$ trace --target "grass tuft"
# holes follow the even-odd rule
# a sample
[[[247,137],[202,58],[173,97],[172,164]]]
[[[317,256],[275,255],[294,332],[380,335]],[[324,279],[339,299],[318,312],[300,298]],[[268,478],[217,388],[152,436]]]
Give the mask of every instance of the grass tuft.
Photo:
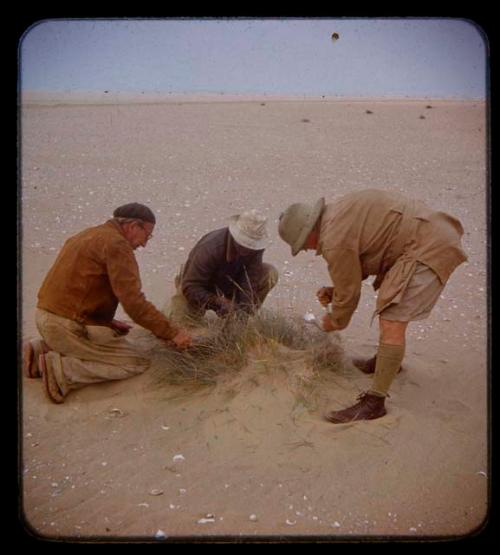
[[[193,330],[193,335],[197,336],[197,341],[189,350],[178,351],[159,345],[152,351],[157,382],[180,385],[216,385],[220,380],[236,375],[246,366],[252,363],[265,362],[265,367],[287,368],[286,362],[294,359],[293,368],[304,367],[294,378],[306,383],[310,382],[317,373],[325,370],[334,371],[342,368],[343,350],[338,333],[326,333],[305,323],[302,319],[286,317],[270,310],[261,309],[258,313],[252,316],[236,313],[227,317],[207,320],[205,326]]]

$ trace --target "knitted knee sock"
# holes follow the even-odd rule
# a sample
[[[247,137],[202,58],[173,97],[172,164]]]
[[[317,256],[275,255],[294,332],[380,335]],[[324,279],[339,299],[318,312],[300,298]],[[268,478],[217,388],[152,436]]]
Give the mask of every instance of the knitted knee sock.
[[[369,392],[373,394],[385,397],[388,393],[390,387],[394,378],[398,372],[404,357],[405,349],[405,345],[396,345],[380,343],[377,353],[375,371],[371,388]]]

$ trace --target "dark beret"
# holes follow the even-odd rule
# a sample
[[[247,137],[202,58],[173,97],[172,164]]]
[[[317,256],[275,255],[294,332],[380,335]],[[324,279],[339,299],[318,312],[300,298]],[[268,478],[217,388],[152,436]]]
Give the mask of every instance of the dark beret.
[[[154,224],[156,223],[156,219],[151,209],[144,205],[137,203],[131,203],[120,206],[114,210],[113,216],[118,218],[131,218],[138,219]]]

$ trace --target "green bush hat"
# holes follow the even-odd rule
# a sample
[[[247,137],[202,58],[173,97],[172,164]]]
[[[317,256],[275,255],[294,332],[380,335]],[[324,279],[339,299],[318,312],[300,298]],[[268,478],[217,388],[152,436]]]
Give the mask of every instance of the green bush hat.
[[[307,239],[317,222],[322,212],[325,205],[325,199],[321,198],[313,205],[302,203],[296,203],[291,205],[280,215],[278,231],[281,238],[291,246],[292,256],[296,256],[300,250],[302,250]]]

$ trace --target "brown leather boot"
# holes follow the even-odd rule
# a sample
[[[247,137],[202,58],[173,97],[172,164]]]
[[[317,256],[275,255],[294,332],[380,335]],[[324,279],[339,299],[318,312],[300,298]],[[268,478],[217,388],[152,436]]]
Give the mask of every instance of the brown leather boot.
[[[364,373],[367,374],[372,374],[375,372],[376,356],[369,359],[363,358],[356,358],[352,359],[353,365]]]
[[[352,359],[352,364],[361,371],[366,374],[374,374],[375,370],[376,360],[376,355],[369,359],[363,358],[356,358]],[[403,370],[402,366],[399,367],[398,374]]]
[[[358,396],[359,402],[352,406],[342,410],[336,411],[332,411],[325,415],[325,419],[333,423],[344,423],[361,420],[367,420],[376,419],[385,415],[386,411],[384,404],[385,402],[385,398],[377,395],[373,395],[369,393],[363,393]]]

